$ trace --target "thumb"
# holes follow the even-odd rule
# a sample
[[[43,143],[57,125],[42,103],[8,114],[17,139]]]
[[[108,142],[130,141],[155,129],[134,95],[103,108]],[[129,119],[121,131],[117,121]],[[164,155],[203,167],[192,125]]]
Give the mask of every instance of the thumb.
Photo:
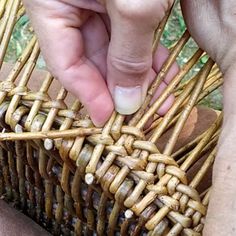
[[[152,43],[155,30],[165,13],[164,9],[160,7],[160,15],[157,11],[159,1],[153,0],[149,1],[137,0],[129,5],[130,1],[124,0],[115,0],[111,1],[107,1],[106,7],[111,21],[111,38],[108,52],[107,83],[113,98],[116,110],[120,113],[128,115],[137,111],[144,101],[149,83],[148,74],[149,76],[152,65]]]

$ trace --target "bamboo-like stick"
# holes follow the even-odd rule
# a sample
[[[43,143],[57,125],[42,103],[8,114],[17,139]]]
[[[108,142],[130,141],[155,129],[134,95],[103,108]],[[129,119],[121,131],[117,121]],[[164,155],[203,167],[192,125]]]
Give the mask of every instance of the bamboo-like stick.
[[[2,41],[4,34],[5,33],[8,22],[8,20],[10,16],[10,14],[13,4],[14,1],[13,0],[9,0],[6,4],[5,6],[3,2],[3,7],[5,8],[1,8],[5,11],[2,12],[2,17],[0,27],[0,43],[2,43]]]
[[[48,139],[56,139],[61,138],[61,134],[64,138],[73,138],[78,136],[82,137],[91,135],[96,134],[100,134],[102,130],[101,128],[76,128],[78,129],[62,130],[53,130],[47,131],[33,132],[13,133],[0,133],[0,141],[21,140],[30,140],[43,139],[41,140]]]
[[[138,128],[143,128],[144,126],[148,121],[156,112],[167,98],[170,96],[174,89],[181,80],[183,77],[190,69],[196,62],[199,58],[202,53],[202,51],[200,50],[198,50],[195,55],[191,58],[188,64],[176,75],[175,79],[172,80],[168,86],[165,91],[165,93],[163,93],[155,103],[153,103],[146,113],[144,115],[137,125]],[[151,95],[152,93],[152,88],[150,91]]]
[[[167,60],[163,65],[155,80],[154,80],[149,89],[145,100],[142,106],[129,123],[130,125],[134,125],[138,122],[137,127],[143,127],[149,118],[153,114],[154,114],[157,109],[156,108],[154,112],[149,111],[148,115],[144,116],[140,122],[140,119],[145,113],[147,107],[149,106],[152,99],[154,95],[156,90],[160,84],[162,80],[164,80],[166,74],[171,67],[175,61],[177,57],[187,41],[188,41],[190,36],[188,32],[186,31],[183,35],[182,37],[176,45],[174,49]]]
[[[153,53],[155,53],[159,44],[161,37],[167,22],[172,11],[173,7],[166,13],[166,15],[165,16],[159,25],[156,31],[155,32],[153,46],[153,50],[152,48]]]
[[[92,175],[94,174],[97,168],[98,163],[105,148],[105,145],[103,144],[99,144],[95,146],[92,156],[89,163],[86,168],[86,173]],[[110,132],[114,121],[116,117],[116,112],[113,112],[112,116],[111,117],[108,122],[103,129],[102,133],[101,138],[102,139],[109,135]],[[91,181],[90,182],[91,184]]]
[[[209,142],[200,153],[199,157],[203,156],[206,153],[210,150],[217,144],[219,137],[220,131],[222,130],[218,129],[220,130],[217,130],[212,138],[211,142],[210,140]],[[177,162],[180,166],[185,160],[186,160],[191,153],[192,152],[188,153],[180,158]],[[196,158],[196,159],[195,163],[198,159],[200,158]],[[205,137],[203,135],[201,139]],[[205,135],[207,135],[206,133]]]
[[[197,173],[194,178],[191,182],[189,186],[195,188],[196,188],[202,179],[205,175],[208,170],[213,163],[216,155],[217,150],[215,147],[214,149],[210,154],[204,163],[201,168]],[[176,236],[183,230],[183,226],[177,222],[168,233],[169,236],[171,235]],[[192,216],[194,214],[194,210],[190,208],[187,208],[185,212],[185,213],[188,217],[191,213]],[[209,199],[209,195],[207,195],[204,199],[203,204],[205,205],[208,203]],[[187,201],[189,200],[183,197],[186,195],[183,195],[180,200],[184,201],[188,200]],[[201,215],[199,215],[198,220],[200,220]],[[194,226],[195,225],[199,222],[194,222]],[[199,214],[198,212],[197,214]]]
[[[16,93],[15,94],[13,93],[14,96],[13,97],[11,101],[8,109],[6,114],[6,118],[5,119],[7,124],[10,124],[12,115],[19,103],[22,96],[21,94],[23,94],[27,92],[26,87],[34,68],[36,64],[37,59],[39,55],[40,51],[38,43],[36,43],[33,50],[31,55],[28,61],[23,74],[20,81],[16,89]],[[17,92],[17,88],[19,89],[19,92]],[[14,92],[14,90],[11,90],[11,92]]]
[[[1,41],[0,46],[0,69],[1,69],[3,62],[4,57],[7,49],[8,43],[10,39],[10,37],[12,33],[15,22],[18,9],[20,5],[20,0],[13,0],[12,2],[12,6],[10,10],[11,14],[9,14],[9,18],[7,22],[7,25],[5,29],[4,35]],[[0,36],[1,38],[1,34]]]
[[[41,100],[37,100],[37,98],[34,102],[33,106],[31,108],[30,112],[27,117],[25,124],[26,129],[29,130],[30,130],[30,127],[33,121],[33,119],[37,114],[41,106],[43,101]],[[40,94],[44,95],[48,90],[53,80],[53,77],[48,72],[48,74],[43,82],[43,83],[39,91],[39,95]]]
[[[5,9],[7,2],[7,0],[1,0],[0,5],[0,19],[2,18],[4,11],[5,13]]]

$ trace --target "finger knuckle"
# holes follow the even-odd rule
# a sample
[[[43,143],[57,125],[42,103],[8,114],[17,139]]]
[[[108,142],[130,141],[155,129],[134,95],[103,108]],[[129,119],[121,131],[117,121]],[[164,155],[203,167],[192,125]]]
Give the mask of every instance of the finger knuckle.
[[[235,32],[236,26],[235,28],[236,12],[236,4],[233,6],[221,7],[223,8],[219,15],[220,19],[220,21],[223,25],[225,27],[231,30],[231,32],[233,28]]]
[[[120,1],[121,0],[116,0],[115,3],[115,7],[118,12],[122,15],[126,17],[139,18],[143,18],[148,17],[148,16],[150,13],[149,4],[144,3],[142,0],[129,1],[124,0]]]
[[[139,18],[149,18],[149,19],[153,16],[159,17],[160,14],[164,16],[163,14],[171,7],[174,1],[175,0],[161,0],[163,1],[157,0],[146,1],[140,0],[115,0],[115,7],[118,12],[122,15],[126,17]]]
[[[123,59],[113,56],[111,56],[109,61],[111,65],[114,69],[126,74],[143,74],[147,72],[151,67],[151,60],[141,61],[134,61]]]

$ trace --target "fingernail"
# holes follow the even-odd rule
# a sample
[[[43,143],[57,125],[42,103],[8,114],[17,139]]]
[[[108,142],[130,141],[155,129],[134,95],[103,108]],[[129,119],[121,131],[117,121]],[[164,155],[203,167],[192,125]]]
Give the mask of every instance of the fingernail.
[[[134,113],[141,107],[143,100],[142,86],[130,87],[124,87],[116,86],[114,92],[114,100],[116,111],[124,115],[129,115]]]

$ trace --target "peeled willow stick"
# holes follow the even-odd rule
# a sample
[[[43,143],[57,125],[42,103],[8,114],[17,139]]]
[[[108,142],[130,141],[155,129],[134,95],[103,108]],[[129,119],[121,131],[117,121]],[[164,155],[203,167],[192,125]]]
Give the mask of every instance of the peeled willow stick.
[[[205,206],[207,202],[204,201],[203,204],[198,203],[196,204],[191,199],[190,201],[186,195],[183,195],[180,199],[180,201],[182,205],[182,211],[184,211],[186,216],[188,216],[192,215],[196,213],[195,208],[197,210],[197,215],[194,216],[194,223],[193,221],[194,226],[197,226],[200,220],[202,215],[206,216],[206,211],[203,206]],[[206,173],[213,164],[217,151],[215,147],[208,157],[189,185],[191,187],[195,189],[199,184],[203,177],[204,177]],[[169,236],[171,235],[176,236],[183,230],[183,226],[177,222],[168,233]],[[194,204],[196,205],[192,208],[191,208]],[[178,191],[178,186],[177,189]]]
[[[223,80],[221,73],[216,74],[217,78],[215,76],[213,81],[211,77],[211,79],[210,83],[206,83],[205,84],[203,89],[197,101],[196,100],[196,105],[207,96],[221,86],[222,86],[224,81]],[[178,113],[169,123],[165,130],[165,131],[174,125],[177,121],[180,116],[180,113],[187,102],[187,100],[183,102],[179,108],[179,112]],[[162,122],[162,118],[160,118],[158,119],[153,121],[151,125],[148,129],[145,130],[145,134],[146,134],[150,132],[156,128]],[[178,96],[184,91],[177,91],[176,90],[175,95]],[[188,80],[188,84],[187,82],[184,87],[186,87],[191,81],[192,80]],[[205,81],[207,82],[209,80]]]
[[[94,148],[94,150],[91,158],[89,163],[88,164],[86,168],[86,174],[85,179],[90,179],[89,183],[88,182],[86,183],[91,184],[91,180],[93,183],[93,179],[88,177],[89,176],[93,176],[96,171],[99,160],[105,148],[105,145],[103,144],[97,144]],[[114,111],[111,117],[103,129],[101,136],[101,139],[103,139],[108,136],[112,127],[113,122],[114,122],[116,115],[116,114]]]
[[[60,139],[61,140],[55,140],[55,145],[56,147],[59,151],[61,157],[64,162],[63,161],[62,175],[60,180],[61,186],[57,186],[58,191],[62,192],[62,189],[65,193],[69,194],[69,188],[68,184],[70,172],[71,168],[75,168],[73,164],[68,160],[68,154],[67,150],[71,147],[74,141],[71,139],[73,138],[68,136],[68,138],[65,143],[64,140]],[[59,129],[61,131],[65,131],[70,129],[73,123],[73,118],[71,117],[67,117],[61,125]],[[80,110],[81,106],[81,104],[79,100],[77,98],[73,103],[71,109],[72,111],[77,112]]]
[[[168,11],[163,19],[155,32],[154,36],[153,49],[152,48],[153,53],[155,53],[159,44],[161,37],[167,22],[172,11],[173,7],[172,5],[172,9],[171,7],[169,11]]]
[[[170,96],[174,89],[177,85],[182,79],[183,77],[190,69],[196,62],[199,58],[201,56],[202,52],[201,50],[198,50],[190,60],[184,67],[169,84],[168,86],[159,98],[152,104],[148,110],[139,121],[137,124],[138,129],[139,128],[143,128],[148,121],[156,112],[168,97]],[[152,94],[151,92],[149,93]]]
[[[57,113],[58,115],[59,110],[59,106],[55,107],[51,107],[47,115],[47,117],[42,127],[42,131],[48,131],[52,128],[54,120],[55,120]],[[59,103],[65,99],[67,95],[67,91],[63,88],[61,88],[58,93],[57,97],[55,101],[57,103]],[[46,139],[44,142],[44,146],[46,150],[52,150],[54,146],[53,140],[51,139]]]
[[[197,104],[212,92],[216,90],[218,88],[223,85],[223,79],[220,79],[220,80],[216,82],[208,88],[207,89],[202,91],[197,101],[196,100],[196,104]],[[170,122],[168,125],[167,129],[166,130],[173,126],[176,123],[180,116],[180,113],[178,113]],[[154,122],[152,126],[153,127],[157,127],[158,123],[159,122]],[[183,105],[180,107],[183,108],[185,104],[186,106],[186,100]],[[181,113],[181,109],[180,110]]]
[[[29,58],[25,68],[24,72],[20,81],[17,87],[13,89],[9,92],[9,95],[13,96],[10,103],[9,107],[7,111],[5,119],[7,124],[11,124],[12,115],[13,113],[16,109],[19,104],[20,101],[22,96],[23,95],[27,92],[27,88],[26,86],[29,80],[36,65],[36,62],[38,58],[40,51],[38,43],[36,43]]]
[[[220,79],[206,89],[202,92],[198,100],[198,102],[199,102],[207,96],[212,92],[216,90],[218,88],[222,86],[224,82],[223,78],[220,78]]]
[[[221,72],[219,72],[213,76],[210,76],[208,77],[203,89],[204,90],[205,90],[211,86],[213,84],[222,78],[222,76]],[[174,94],[176,95],[174,96],[179,96],[177,95],[181,94],[182,90],[189,82],[189,79],[182,89],[180,89],[176,90]]]
[[[182,104],[186,99],[190,95],[191,96],[190,92],[192,91],[197,82],[198,78],[198,76],[197,76],[191,80],[191,81],[182,93],[176,100],[178,103],[176,101],[176,106],[172,106],[174,107],[170,109],[162,120],[162,121],[156,129],[154,130],[152,135],[150,139],[152,142],[158,140],[160,137],[164,132],[169,123],[173,118],[174,116],[178,111]],[[189,90],[191,90],[187,93],[185,92]]]
[[[221,73],[217,65],[215,64],[212,69],[208,77],[208,79],[210,79],[219,75],[220,73],[221,75]],[[181,91],[189,82],[189,80],[185,80],[187,81],[182,82],[176,87],[175,92]],[[202,56],[206,55],[205,54],[204,52]]]
[[[0,43],[2,43],[2,40],[6,30],[6,27],[10,25],[8,25],[8,20],[10,16],[10,12],[12,8],[14,0],[10,0],[6,2],[8,3],[3,7],[6,8],[2,10],[6,10],[2,12],[0,20],[1,20],[0,29]],[[4,3],[3,4],[4,6]]]
[[[222,114],[217,120],[215,124],[212,125],[207,134],[201,141],[194,150],[185,162],[181,165],[181,169],[184,170],[186,170],[192,162],[199,154],[200,156],[200,151],[204,148],[205,144],[209,141],[210,137],[214,134],[216,130],[220,125],[222,121]],[[147,229],[152,230],[153,230],[156,225],[170,212],[170,209],[166,206],[159,210],[153,218],[148,221],[146,225]],[[159,183],[160,185],[160,182],[167,183],[168,183],[171,178],[171,176],[167,174],[159,181]],[[183,195],[177,192],[175,194],[174,192],[173,198],[180,199],[180,197]],[[155,191],[155,186],[150,186],[149,189]],[[150,191],[149,195],[151,193]],[[172,183],[175,184],[177,183]]]
[[[0,5],[0,20],[1,18],[2,17],[5,10],[5,5],[6,7],[7,0],[1,0]]]
[[[214,135],[212,138],[204,148],[201,152],[199,156],[199,158],[201,157],[211,150],[215,147],[218,141],[219,137],[219,136],[221,129],[217,130],[216,133],[218,135]],[[191,154],[192,152],[189,153],[183,156],[178,160],[177,159],[177,164],[181,165]],[[199,160],[197,157],[195,162]]]
[[[84,137],[82,136],[87,136],[95,134],[99,134],[103,131],[102,130],[101,128],[76,128],[78,129],[62,130],[56,130],[33,132],[13,133],[0,133],[0,141],[19,140],[23,140],[50,139],[56,139],[61,138],[60,133],[62,133],[63,137],[66,138],[73,138],[79,136]]]
[[[204,86],[203,90],[207,89],[208,88],[213,84],[223,78],[222,74],[220,73],[218,73],[218,74],[212,77],[211,77],[207,80],[205,85]]]
[[[167,73],[175,61],[180,52],[190,37],[189,33],[186,31],[178,42],[175,46],[169,57],[163,65],[155,80],[154,80],[149,89],[145,100],[142,106],[139,110],[134,116],[129,123],[131,125],[136,125],[137,123],[137,127],[144,127],[144,126],[148,120],[157,110],[157,106],[152,105],[152,109],[148,109],[148,115],[147,113],[145,114],[146,110],[149,106],[152,99],[156,91],[160,84],[164,79]],[[158,102],[160,99],[159,97]],[[178,84],[178,83],[179,82],[175,83]]]
[[[209,81],[212,83],[206,83],[208,82],[208,78],[204,86],[203,90],[200,95],[196,103],[196,105],[203,99],[222,85],[223,85],[223,79],[221,73],[216,75],[218,79],[214,78],[214,81]],[[150,127],[149,127],[144,131],[146,135],[147,134],[150,132],[151,132],[162,122],[163,118],[161,117],[157,117],[157,119],[154,119]],[[166,128],[165,131],[175,124],[179,117],[182,109],[186,104],[186,101],[184,101],[184,102],[179,108],[178,114],[176,115],[174,119],[172,119]],[[179,90],[175,92],[175,96],[179,96],[183,91],[181,90],[180,92]],[[188,83],[183,87],[186,87],[191,80],[188,80]]]
[[[25,15],[26,11],[24,6],[22,5],[21,5],[18,11],[17,16],[16,22],[23,16]]]
[[[33,95],[35,96],[34,102],[27,117],[25,124],[25,128],[29,131],[34,118],[38,113],[43,101],[46,97],[47,100],[47,95],[46,93],[48,90],[53,80],[53,77],[48,72],[48,74],[44,80],[42,85],[38,93]]]
[[[207,133],[209,131],[206,131],[200,135],[190,142],[184,146],[182,147],[174,153],[171,155],[173,159],[178,159],[176,158],[183,154],[195,147],[200,141]],[[219,129],[214,136],[215,138],[219,133]]]
[[[9,14],[9,16],[5,30],[3,37],[0,44],[0,70],[1,68],[3,63],[3,59],[5,55],[7,49],[8,43],[12,33],[18,10],[18,9],[20,5],[20,0],[13,0],[9,3],[12,4],[12,5],[10,9],[11,14]],[[0,36],[1,38],[1,34]]]
[[[20,58],[18,59],[13,68],[9,74],[6,80],[1,82],[0,85],[1,90],[0,93],[0,103],[4,103],[3,102],[6,98],[9,92],[10,92],[14,91],[15,85],[14,87],[14,82],[17,78],[17,77],[22,70],[25,64],[29,58],[34,48],[36,49],[38,54],[38,49],[34,47],[36,47],[36,39],[34,36],[33,38]],[[26,72],[25,77],[27,77],[27,73],[29,72],[29,68]],[[10,116],[10,121],[11,119],[11,114]],[[29,75],[28,78],[29,80]]]

